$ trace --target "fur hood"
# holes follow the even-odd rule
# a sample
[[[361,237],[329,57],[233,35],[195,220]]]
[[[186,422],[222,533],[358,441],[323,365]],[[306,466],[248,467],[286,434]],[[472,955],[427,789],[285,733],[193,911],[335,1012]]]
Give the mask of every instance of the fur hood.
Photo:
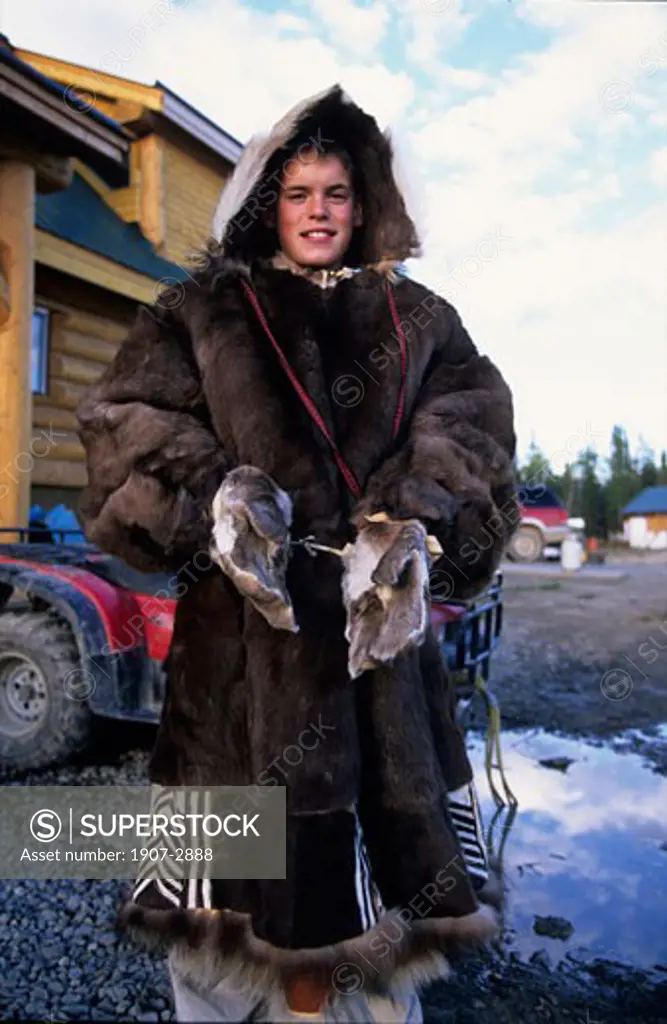
[[[321,151],[333,143],[345,149],[352,159],[364,210],[364,224],[355,231],[347,259],[348,266],[391,266],[421,254],[421,247],[414,222],[407,209],[404,194],[399,184],[394,149],[389,133],[381,131],[375,119],[355,104],[338,84],[295,105],[266,133],[253,136],[247,145],[231,177],[222,192],[213,225],[214,238],[229,258],[245,262],[255,258],[272,258],[278,249],[275,233],[264,225],[262,215],[278,198],[282,169],[293,159],[298,159],[298,148],[315,148]]]

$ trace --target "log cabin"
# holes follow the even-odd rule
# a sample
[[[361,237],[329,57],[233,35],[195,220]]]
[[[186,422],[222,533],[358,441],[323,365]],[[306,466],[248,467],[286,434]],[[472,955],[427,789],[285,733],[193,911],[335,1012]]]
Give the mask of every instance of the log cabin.
[[[75,410],[85,390],[111,361],[141,303],[152,303],[165,283],[185,279],[189,255],[207,239],[220,191],[243,149],[239,142],[161,83],[147,85],[13,46],[0,36],[0,527],[28,526],[29,508],[36,503],[46,510],[62,503],[76,512],[79,494],[86,481],[84,453],[76,432]]]

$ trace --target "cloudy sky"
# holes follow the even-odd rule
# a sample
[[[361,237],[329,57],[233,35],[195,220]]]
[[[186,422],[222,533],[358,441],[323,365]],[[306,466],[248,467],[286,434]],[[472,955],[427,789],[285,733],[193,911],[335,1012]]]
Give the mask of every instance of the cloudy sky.
[[[148,83],[161,80],[244,143],[302,97],[337,82],[395,132],[425,242],[425,257],[410,266],[410,273],[454,302],[479,346],[499,364],[514,390],[521,452],[534,436],[558,467],[588,441],[606,455],[612,424],[623,423],[634,442],[641,433],[656,450],[667,446],[667,4],[594,0],[106,0],[69,0],[66,18],[53,0],[0,0],[0,28],[18,45]]]

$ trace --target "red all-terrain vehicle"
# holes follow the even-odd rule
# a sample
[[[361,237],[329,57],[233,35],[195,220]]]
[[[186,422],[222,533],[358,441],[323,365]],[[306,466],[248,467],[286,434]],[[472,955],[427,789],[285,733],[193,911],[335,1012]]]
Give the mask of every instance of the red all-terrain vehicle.
[[[169,649],[177,600],[170,583],[174,576],[143,574],[88,544],[35,542],[35,530],[0,530],[20,538],[20,543],[0,543],[0,768],[21,771],[59,763],[87,747],[94,716],[157,724],[164,696],[163,664]],[[502,621],[502,580],[500,572],[484,594],[467,604],[449,602],[446,574],[432,576],[432,618],[439,634],[443,656],[454,671],[462,708],[468,705],[477,685],[488,680],[490,656],[500,636]]]

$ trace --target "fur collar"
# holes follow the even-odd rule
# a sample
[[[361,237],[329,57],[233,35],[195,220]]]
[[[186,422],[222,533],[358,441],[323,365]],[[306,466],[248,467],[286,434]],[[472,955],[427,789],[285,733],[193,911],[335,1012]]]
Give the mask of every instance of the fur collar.
[[[336,269],[303,267],[293,262],[281,251],[274,256],[268,263],[273,269],[284,270],[305,278],[322,289],[333,288],[340,281],[355,276],[359,268],[341,267]]]

